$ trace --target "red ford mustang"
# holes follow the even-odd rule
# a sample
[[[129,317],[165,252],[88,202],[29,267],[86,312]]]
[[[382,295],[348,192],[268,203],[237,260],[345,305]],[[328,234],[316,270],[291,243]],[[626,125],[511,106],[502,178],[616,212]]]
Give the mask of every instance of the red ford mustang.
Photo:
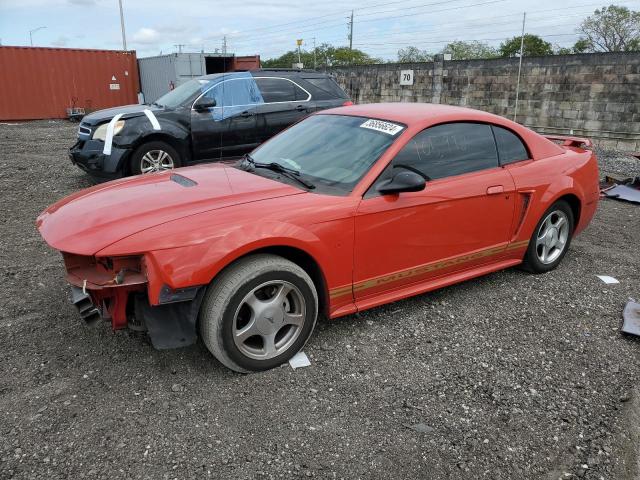
[[[242,372],[270,369],[291,358],[308,340],[319,315],[336,318],[519,264],[536,273],[555,269],[567,251],[572,237],[587,226],[594,214],[599,196],[597,163],[593,152],[582,148],[589,140],[570,137],[553,137],[554,142],[502,117],[464,108],[419,104],[376,104],[338,108],[313,115],[262,145],[236,165],[205,165],[120,180],[78,192],[49,207],[36,221],[43,238],[63,255],[74,302],[88,324],[107,318],[115,329],[128,327],[147,331],[157,349],[192,344],[199,333],[210,352],[227,367]]]

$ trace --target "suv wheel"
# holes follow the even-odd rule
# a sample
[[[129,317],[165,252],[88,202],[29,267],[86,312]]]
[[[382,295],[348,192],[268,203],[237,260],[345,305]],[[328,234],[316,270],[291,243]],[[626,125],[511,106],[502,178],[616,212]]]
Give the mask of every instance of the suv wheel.
[[[143,144],[136,149],[132,156],[130,165],[132,174],[136,175],[172,169],[181,166],[181,162],[178,153],[172,146],[165,142],[159,141],[152,141]]]

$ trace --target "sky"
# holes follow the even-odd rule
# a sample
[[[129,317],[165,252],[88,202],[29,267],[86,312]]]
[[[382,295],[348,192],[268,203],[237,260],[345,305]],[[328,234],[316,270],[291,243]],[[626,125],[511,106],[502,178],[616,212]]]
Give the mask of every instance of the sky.
[[[239,55],[259,55],[264,59],[276,57],[296,47],[296,39],[303,39],[303,48],[310,50],[314,44],[328,43],[338,46],[348,45],[348,16],[354,11],[353,45],[374,57],[389,60],[396,59],[398,49],[411,45],[433,53],[441,51],[445,44],[455,40],[480,40],[497,47],[505,38],[521,35],[523,12],[526,12],[525,32],[541,36],[555,46],[570,46],[577,40],[576,28],[584,18],[600,7],[608,5],[608,1],[575,0],[349,0],[340,2],[277,0],[266,1],[250,0],[217,1],[195,0],[123,0],[127,49],[137,51],[138,58],[175,52],[178,48],[192,52],[221,50],[226,36],[227,52]],[[41,27],[47,27],[33,33],[34,46],[78,48],[122,49],[122,44],[118,0],[0,0],[0,42],[4,45],[29,45],[29,31]],[[615,3],[640,11],[640,0],[615,1]]]

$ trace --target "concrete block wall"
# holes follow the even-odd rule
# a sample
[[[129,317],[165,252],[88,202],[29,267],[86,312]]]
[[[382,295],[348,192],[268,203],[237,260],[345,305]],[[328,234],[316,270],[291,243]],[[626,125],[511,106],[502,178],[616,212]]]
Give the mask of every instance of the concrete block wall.
[[[597,146],[629,151],[640,151],[640,52],[627,53],[605,53],[523,58],[518,105],[517,121],[541,133],[585,136],[593,139]],[[429,102],[465,106],[487,111],[510,118],[514,117],[518,66],[518,58],[504,59],[457,61],[444,61],[440,57],[435,62],[411,64],[390,64],[328,68],[356,103],[389,102]],[[414,86],[400,86],[400,70],[414,70]]]

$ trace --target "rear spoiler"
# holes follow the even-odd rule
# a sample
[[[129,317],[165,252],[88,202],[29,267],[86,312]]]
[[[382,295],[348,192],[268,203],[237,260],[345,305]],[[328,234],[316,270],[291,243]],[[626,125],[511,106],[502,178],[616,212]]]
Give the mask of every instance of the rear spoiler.
[[[584,147],[588,148],[592,147],[592,143],[590,139],[579,137],[570,136],[552,135],[542,135],[546,138],[557,143],[561,143],[562,146],[580,148]]]

